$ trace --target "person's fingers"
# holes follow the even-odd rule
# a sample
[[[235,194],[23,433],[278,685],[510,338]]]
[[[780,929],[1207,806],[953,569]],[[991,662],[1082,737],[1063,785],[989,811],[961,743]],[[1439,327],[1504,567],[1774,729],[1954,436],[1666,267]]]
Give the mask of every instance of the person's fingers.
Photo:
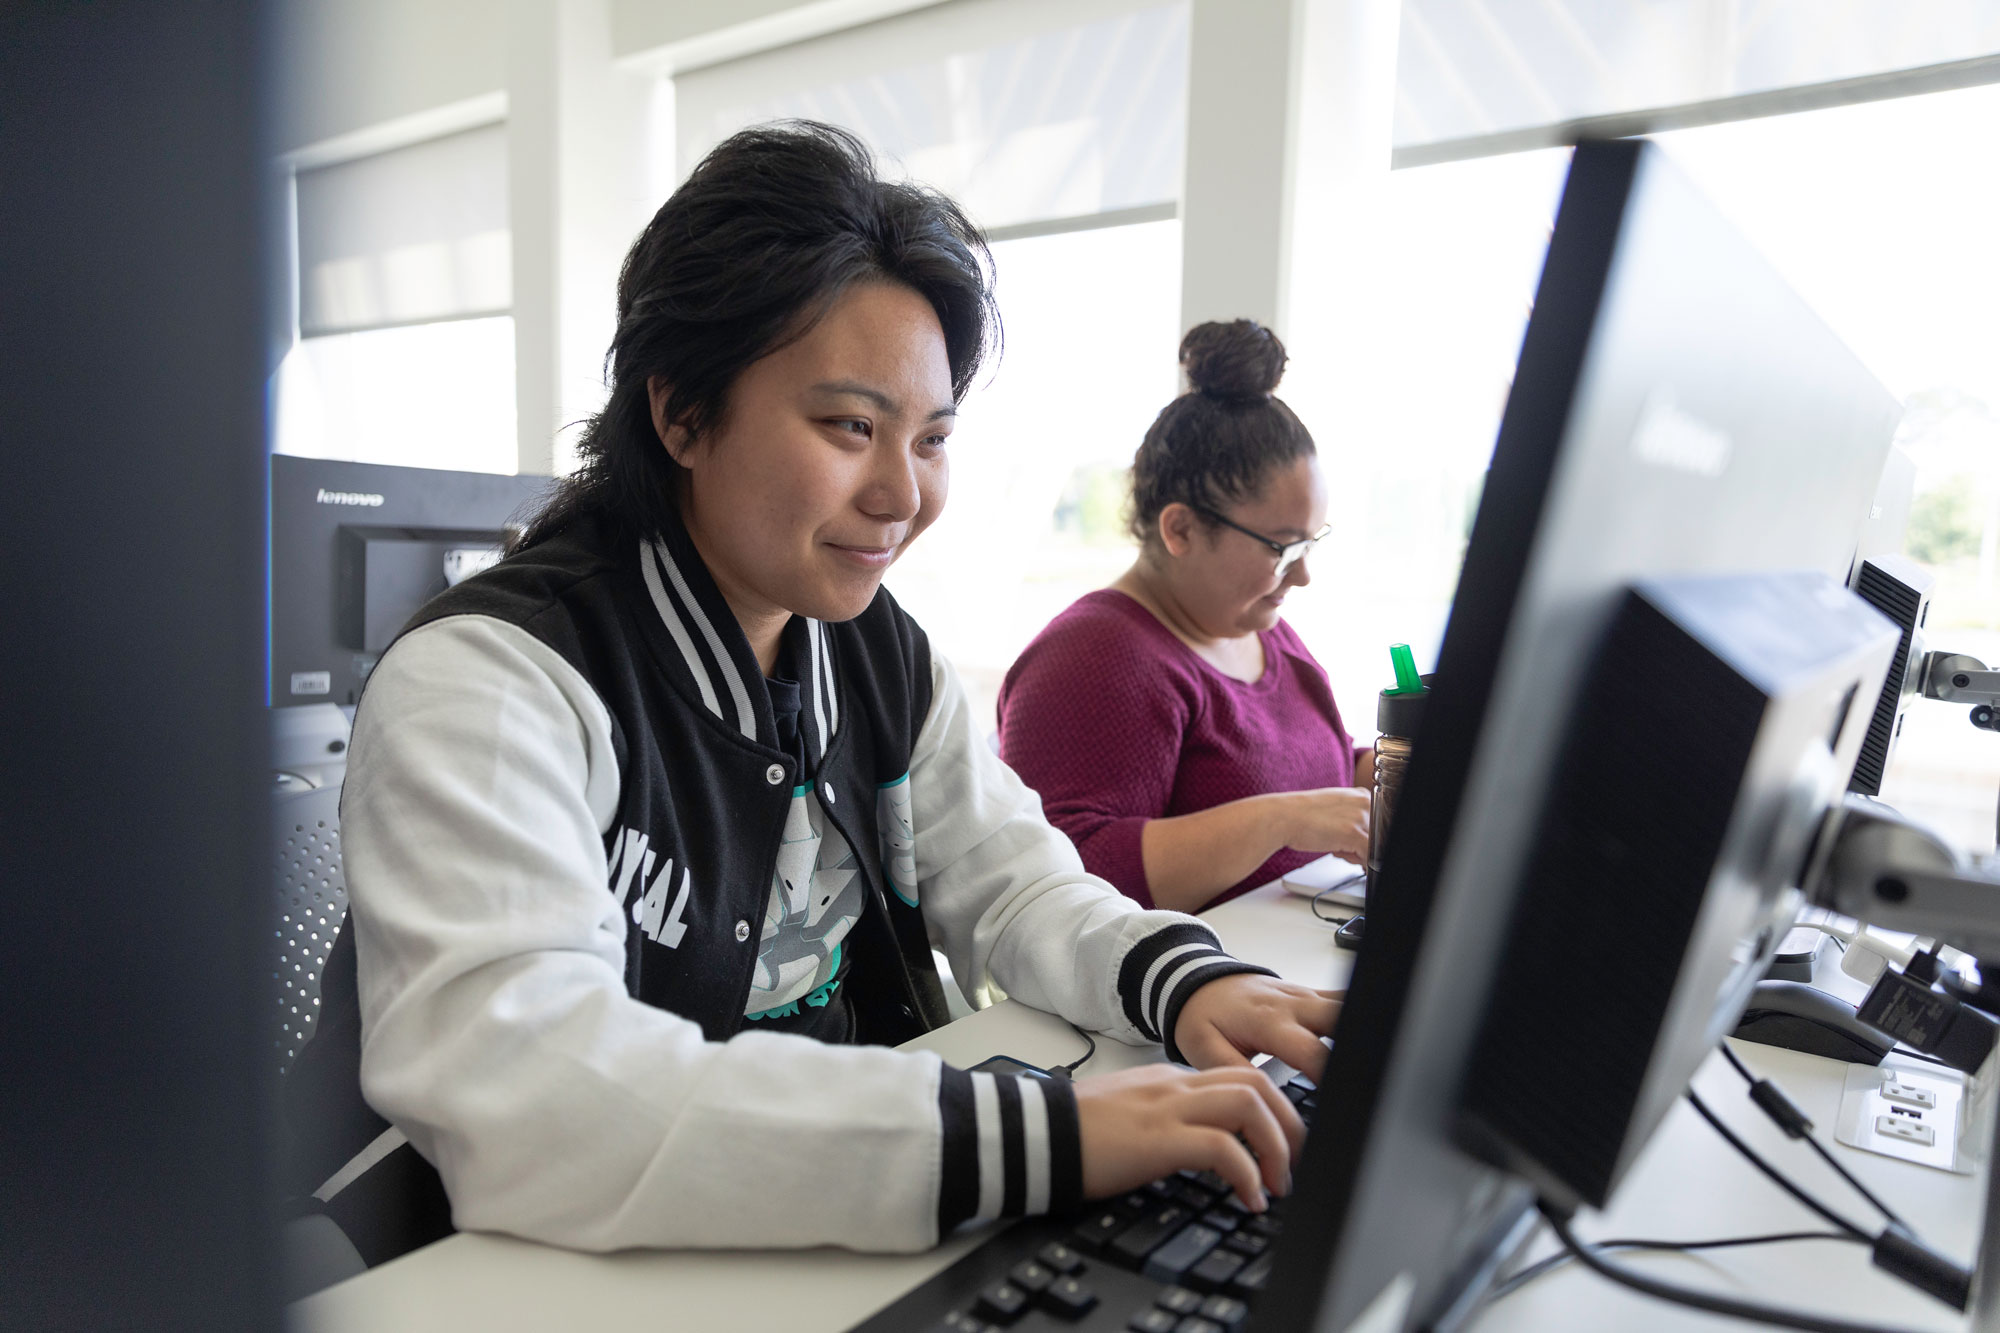
[[[1299,1113],[1272,1079],[1261,1068],[1244,1081],[1258,1096],[1286,1139],[1290,1159],[1294,1161],[1303,1150],[1306,1134],[1306,1125]]]
[[[1260,1076],[1257,1087],[1286,1136],[1290,1146],[1292,1157],[1295,1162],[1303,1151],[1306,1137],[1306,1125],[1300,1114],[1276,1084],[1267,1076]]]
[[[1256,1161],[1234,1135],[1223,1130],[1189,1125],[1181,1150],[1188,1161],[1198,1169],[1212,1170],[1229,1184],[1238,1199],[1253,1213],[1265,1212],[1268,1206]]]
[[[1313,1032],[1323,1036],[1331,1036],[1342,1005],[1344,992],[1339,995],[1330,992],[1318,991],[1295,997],[1294,1004],[1294,1013],[1300,1025]]]
[[[1197,1021],[1186,1034],[1178,1034],[1181,1053],[1198,1069],[1237,1067],[1250,1067],[1250,1060],[1215,1025]]]
[[[1288,1193],[1292,1150],[1284,1129],[1280,1127],[1275,1112],[1249,1083],[1233,1081],[1206,1085],[1192,1092],[1185,1101],[1183,1113],[1188,1119],[1241,1135],[1256,1157],[1263,1188],[1274,1195]]]
[[[1210,1103],[1209,1109],[1217,1109],[1232,1119],[1223,1129],[1234,1129],[1250,1147],[1264,1176],[1264,1188],[1278,1196],[1292,1194],[1292,1166],[1306,1149],[1306,1123],[1263,1071],[1232,1071],[1217,1072],[1213,1080],[1233,1093],[1229,1100]]]
[[[1272,1055],[1295,1068],[1316,1084],[1322,1079],[1328,1050],[1311,1029],[1293,1022],[1279,1022],[1272,1025],[1260,1035],[1259,1045]]]

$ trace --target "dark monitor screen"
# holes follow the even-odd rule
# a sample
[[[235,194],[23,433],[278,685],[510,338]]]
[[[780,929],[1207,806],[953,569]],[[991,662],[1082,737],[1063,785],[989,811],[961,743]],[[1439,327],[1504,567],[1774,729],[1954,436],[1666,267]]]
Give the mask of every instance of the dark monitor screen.
[[[376,659],[420,606],[432,596],[497,559],[508,526],[529,514],[550,485],[549,478],[423,469],[278,456],[271,458],[269,705],[354,704]]]
[[[1532,1204],[1534,1189],[1464,1145],[1459,1107],[1545,808],[1594,663],[1633,587],[1649,580],[1791,571],[1836,583],[1845,575],[1900,409],[1839,339],[1651,144],[1625,141],[1580,145],[1573,160],[1437,665],[1437,684],[1418,731],[1337,1035],[1259,1329],[1425,1328],[1448,1317]],[[1580,960],[1615,980],[1620,939],[1591,940]],[[1679,778],[1690,784],[1734,779],[1694,763]]]

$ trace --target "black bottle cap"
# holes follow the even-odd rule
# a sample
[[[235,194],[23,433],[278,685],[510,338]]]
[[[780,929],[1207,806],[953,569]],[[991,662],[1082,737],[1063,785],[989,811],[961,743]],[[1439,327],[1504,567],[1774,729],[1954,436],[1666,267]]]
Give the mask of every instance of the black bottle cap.
[[[1385,735],[1406,738],[1413,738],[1435,680],[1434,673],[1421,676],[1425,688],[1420,691],[1383,690],[1378,695],[1376,722],[1377,731]]]

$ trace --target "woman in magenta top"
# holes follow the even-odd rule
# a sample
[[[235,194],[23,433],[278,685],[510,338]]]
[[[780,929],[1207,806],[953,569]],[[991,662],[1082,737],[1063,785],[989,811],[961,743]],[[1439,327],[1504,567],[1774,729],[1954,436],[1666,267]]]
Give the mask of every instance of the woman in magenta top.
[[[1365,856],[1373,751],[1355,747],[1342,722],[1324,671],[1278,614],[1286,594],[1310,581],[1308,554],[1327,533],[1328,495],[1311,436],[1286,404],[1272,396],[1287,358],[1277,337],[1249,320],[1199,325],[1183,339],[1180,355],[1192,388],[1161,411],[1137,452],[1132,471],[1132,529],[1142,548],[1134,565],[1108,588],[1086,595],[1054,619],[1012,665],[998,698],[1002,757],[1041,795],[1046,816],[1075,842],[1087,867],[1145,905],[1194,911],[1226,900],[1329,852],[1358,863]]]

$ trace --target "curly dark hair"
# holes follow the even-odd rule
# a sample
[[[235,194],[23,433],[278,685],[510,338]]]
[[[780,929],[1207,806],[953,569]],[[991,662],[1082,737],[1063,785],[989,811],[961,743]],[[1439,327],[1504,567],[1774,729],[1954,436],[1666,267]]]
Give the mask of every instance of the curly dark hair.
[[[580,467],[559,484],[509,547],[517,551],[545,540],[585,517],[603,517],[622,537],[649,538],[674,518],[680,468],[655,431],[647,382],[658,375],[670,386],[664,415],[699,439],[721,426],[735,381],[749,365],[806,334],[853,283],[878,279],[907,286],[928,300],[944,333],[955,401],[961,399],[1002,332],[992,292],[992,259],[983,235],[951,199],[923,186],[880,179],[870,151],[856,135],[834,126],[803,120],[772,123],[738,132],[711,151],[657,212],[626,255],[618,285],[618,324],[607,358],[611,390],[606,406],[589,421],[579,445]]]
[[[1291,409],[1274,395],[1288,357],[1278,336],[1252,320],[1198,324],[1183,337],[1178,354],[1192,387],[1161,410],[1136,453],[1132,469],[1130,532],[1143,545],[1156,540],[1158,515],[1171,503],[1185,503],[1200,514],[1255,495],[1275,468],[1317,454],[1313,438]]]

